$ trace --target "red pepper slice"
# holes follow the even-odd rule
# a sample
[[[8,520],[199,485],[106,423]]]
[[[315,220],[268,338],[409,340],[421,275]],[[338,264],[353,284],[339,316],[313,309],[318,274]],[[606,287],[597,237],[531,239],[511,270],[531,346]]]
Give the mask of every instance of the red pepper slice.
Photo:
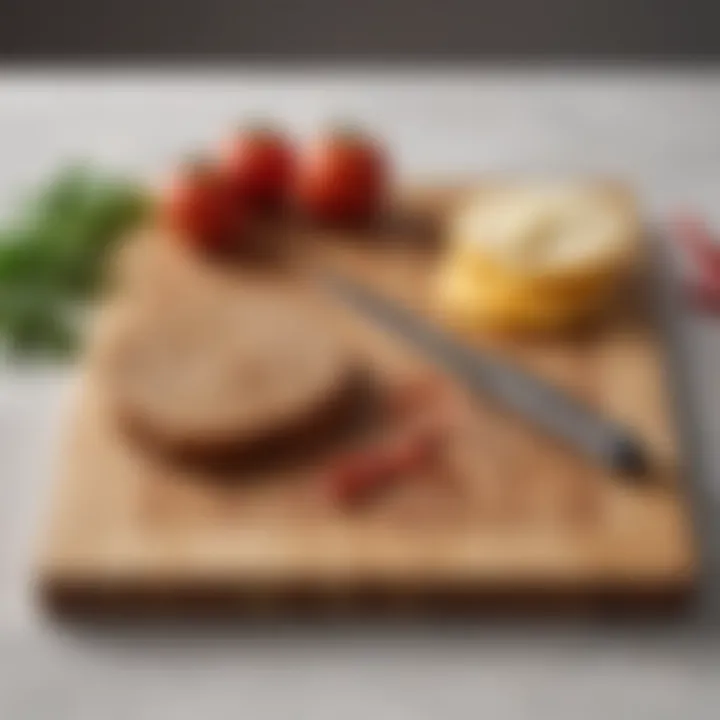
[[[720,282],[714,278],[703,277],[689,281],[685,286],[685,289],[690,300],[695,307],[704,312],[714,314],[720,314]]]
[[[332,502],[343,507],[350,507],[361,504],[380,490],[419,469],[430,460],[439,448],[445,435],[443,426],[438,425],[417,427],[399,435],[388,442],[343,455],[335,459],[325,473],[325,484],[327,495]]]
[[[429,374],[395,388],[388,398],[391,417],[400,422],[400,427],[382,442],[370,445],[360,450],[343,454],[333,460],[323,474],[325,493],[334,504],[349,507],[360,504],[383,488],[421,468],[430,461],[439,449],[448,429],[447,410],[441,402],[445,385],[436,377]]]
[[[696,215],[689,213],[682,213],[672,222],[676,235],[696,263],[698,271],[705,276],[710,276],[716,284],[720,284],[720,244],[716,242],[712,233],[705,222]]]
[[[327,494],[332,502],[341,506],[349,506],[357,504],[365,500],[379,488],[392,474],[392,465],[390,456],[380,448],[367,448],[366,450],[349,453],[336,459],[327,470],[325,474]]]

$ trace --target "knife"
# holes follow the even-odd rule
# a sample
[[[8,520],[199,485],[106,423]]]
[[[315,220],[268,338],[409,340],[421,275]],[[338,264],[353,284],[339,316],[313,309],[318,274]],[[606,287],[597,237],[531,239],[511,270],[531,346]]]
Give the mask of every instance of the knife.
[[[612,472],[630,476],[644,475],[649,467],[644,446],[631,430],[605,417],[565,392],[500,358],[468,346],[420,318],[414,313],[347,277],[325,272],[319,279],[322,286],[345,304],[397,334],[443,366],[474,392],[488,395],[529,420],[549,434],[580,451],[589,458]]]

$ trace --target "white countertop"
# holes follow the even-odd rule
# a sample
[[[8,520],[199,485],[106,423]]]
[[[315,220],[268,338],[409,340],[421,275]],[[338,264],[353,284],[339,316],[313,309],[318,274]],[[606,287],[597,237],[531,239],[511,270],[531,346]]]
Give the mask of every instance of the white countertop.
[[[55,627],[35,611],[28,598],[29,551],[48,488],[62,396],[70,372],[59,369],[7,369],[0,371],[0,718],[11,720],[269,718],[393,720],[431,718],[506,719],[696,719],[717,717],[720,698],[720,532],[712,527],[720,518],[720,384],[715,381],[720,363],[720,321],[685,318],[683,328],[700,454],[697,495],[709,578],[698,609],[688,621],[651,625],[635,622],[589,627],[584,623],[328,623],[204,629]],[[311,131],[319,120],[353,117],[366,122],[389,138],[405,175],[526,171],[540,174],[578,172],[613,173],[634,182],[652,218],[660,218],[673,208],[690,202],[720,223],[720,70],[553,72],[420,71],[255,73],[171,73],[0,74],[0,210],[11,206],[22,190],[64,158],[84,156],[154,178],[186,152],[215,141],[223,130],[248,113],[281,117],[301,135]]]

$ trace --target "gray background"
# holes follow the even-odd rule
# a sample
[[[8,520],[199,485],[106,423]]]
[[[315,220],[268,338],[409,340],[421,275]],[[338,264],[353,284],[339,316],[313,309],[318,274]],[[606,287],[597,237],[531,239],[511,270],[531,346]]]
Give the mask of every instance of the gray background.
[[[298,0],[282,3],[265,0],[123,0],[0,0],[0,60],[10,63],[64,58],[82,67],[80,74],[0,73],[0,212],[12,208],[20,192],[69,156],[84,156],[152,178],[189,148],[206,143],[244,113],[269,112],[303,135],[329,117],[353,115],[379,130],[391,142],[403,171],[411,176],[502,171],[621,174],[636,187],[651,218],[662,219],[672,207],[692,202],[720,226],[720,74],[715,70],[630,70],[619,61],[694,61],[717,59],[720,4],[709,0],[506,0],[499,2],[396,0]],[[697,422],[694,489],[704,557],[702,592],[691,616],[670,623],[500,623],[322,623],[311,627],[280,623],[243,627],[73,626],[51,622],[32,602],[32,557],[51,485],[71,368],[0,367],[0,718],[11,720],[194,720],[198,718],[432,720],[537,720],[709,720],[718,716],[720,639],[720,443],[720,333],[715,320],[685,316],[681,326],[687,369],[686,399]],[[230,62],[236,59],[280,63],[300,60],[323,65],[321,73],[179,72],[93,73],[95,66],[109,62]],[[420,71],[419,60],[563,61],[564,69],[533,72]],[[339,73],[330,59],[404,62],[412,72]],[[572,66],[598,60],[619,62],[615,69],[575,73]]]
[[[704,555],[702,591],[697,605],[686,618],[654,623],[642,617],[627,622],[532,621],[353,622],[330,619],[307,625],[269,621],[263,625],[71,625],[51,621],[32,603],[32,557],[52,485],[72,368],[0,365],[0,719],[5,720],[303,720],[716,720],[720,703],[720,442],[720,325],[718,319],[683,312],[679,328],[685,364],[683,392],[693,420],[694,492]],[[303,138],[330,117],[354,117],[386,136],[406,177],[491,174],[499,172],[620,175],[634,186],[650,219],[659,223],[677,206],[694,205],[720,228],[720,72],[716,70],[642,70],[620,67],[610,71],[481,71],[462,69],[395,71],[232,71],[0,72],[0,211],[11,209],[21,193],[69,157],[84,156],[153,180],[191,148],[209,146],[238,119],[262,110]]]
[[[47,59],[52,57],[137,60],[150,57],[180,60],[253,58],[265,60],[337,58],[398,59],[488,58],[513,61],[529,57],[573,59],[644,58],[710,58],[719,56],[720,5],[713,0],[309,0],[154,0],[62,0],[5,0],[0,3],[0,59]]]

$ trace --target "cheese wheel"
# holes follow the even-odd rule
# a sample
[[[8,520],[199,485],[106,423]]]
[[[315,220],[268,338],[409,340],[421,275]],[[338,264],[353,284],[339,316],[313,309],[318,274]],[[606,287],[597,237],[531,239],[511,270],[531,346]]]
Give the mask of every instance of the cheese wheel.
[[[518,283],[500,281],[492,277],[479,282],[476,274],[472,274],[461,268],[445,268],[438,278],[436,288],[437,307],[443,319],[449,324],[460,330],[469,331],[484,329],[507,332],[557,331],[570,329],[596,317],[609,304],[612,293],[611,286],[592,286],[582,291],[539,294],[528,290]]]
[[[616,190],[603,186],[507,185],[481,191],[463,205],[451,222],[448,249],[440,267],[437,285],[437,301],[442,314],[450,323],[468,328],[489,327],[505,330],[563,330],[593,318],[610,304],[617,286],[632,267],[638,251],[638,224],[630,200]]]
[[[633,261],[638,249],[638,224],[636,211],[631,198],[614,188],[596,185],[557,185],[529,184],[525,185],[507,185],[480,191],[462,206],[451,221],[450,234],[451,251],[505,274],[528,282],[581,284],[585,279],[610,273],[614,274]]]

